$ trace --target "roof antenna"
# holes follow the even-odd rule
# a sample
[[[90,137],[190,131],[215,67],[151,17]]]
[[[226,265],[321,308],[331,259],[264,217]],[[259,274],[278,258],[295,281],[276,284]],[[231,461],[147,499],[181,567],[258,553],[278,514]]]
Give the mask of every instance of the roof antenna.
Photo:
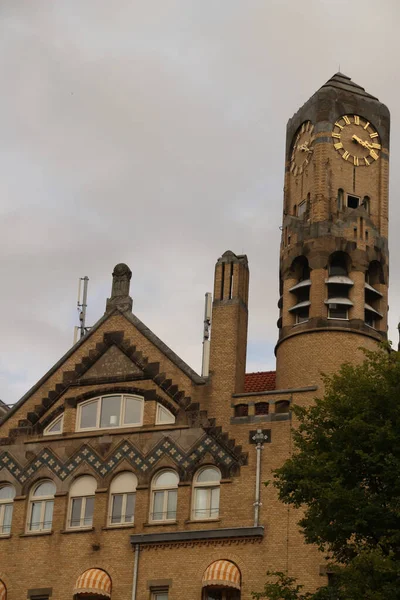
[[[205,308],[204,319],[203,342],[202,365],[202,372],[201,370],[202,377],[209,377],[210,347],[210,335],[211,319],[212,297],[211,293],[205,293]]]
[[[87,299],[87,295],[89,278],[87,276],[79,278],[78,286],[78,291],[77,308],[79,312],[79,317],[80,325],[74,327],[74,345],[78,339],[78,332],[80,332],[79,337],[80,339],[89,331],[90,327],[86,327],[86,319]],[[83,283],[83,291],[82,288],[82,281]]]

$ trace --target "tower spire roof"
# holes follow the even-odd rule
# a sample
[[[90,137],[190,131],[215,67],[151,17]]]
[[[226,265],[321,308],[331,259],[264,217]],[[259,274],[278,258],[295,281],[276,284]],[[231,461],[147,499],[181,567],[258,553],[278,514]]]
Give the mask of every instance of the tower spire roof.
[[[361,86],[352,81],[350,77],[340,72],[336,72],[321,88],[322,89],[328,87],[335,88],[341,90],[347,91],[358,95],[376,100],[379,99],[370,94]]]

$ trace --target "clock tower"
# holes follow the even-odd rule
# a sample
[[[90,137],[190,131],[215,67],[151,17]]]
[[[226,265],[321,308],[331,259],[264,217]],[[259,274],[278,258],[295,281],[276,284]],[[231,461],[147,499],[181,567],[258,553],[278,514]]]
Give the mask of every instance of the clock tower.
[[[337,73],[312,96],[289,121],[287,126],[284,198],[280,263],[279,337],[276,349],[277,361],[277,389],[291,388],[316,384],[321,372],[333,372],[345,360],[362,360],[360,347],[375,348],[377,342],[387,338],[388,249],[388,191],[390,115],[387,107],[344,74]]]

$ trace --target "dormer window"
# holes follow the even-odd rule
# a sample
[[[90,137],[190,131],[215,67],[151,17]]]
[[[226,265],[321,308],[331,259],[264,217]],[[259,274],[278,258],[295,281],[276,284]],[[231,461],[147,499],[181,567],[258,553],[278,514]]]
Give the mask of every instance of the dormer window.
[[[131,395],[108,395],[89,400],[79,405],[77,419],[77,431],[141,426],[143,422],[143,398]]]

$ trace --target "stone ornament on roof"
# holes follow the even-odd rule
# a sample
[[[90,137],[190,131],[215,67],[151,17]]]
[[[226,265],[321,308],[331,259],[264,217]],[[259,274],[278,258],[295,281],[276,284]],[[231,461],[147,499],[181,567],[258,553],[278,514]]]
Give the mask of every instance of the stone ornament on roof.
[[[111,297],[107,299],[106,308],[106,313],[118,308],[121,312],[132,311],[133,303],[131,296],[129,295],[130,287],[130,282],[132,275],[130,268],[125,263],[120,263],[115,266],[112,275],[113,279]]]

